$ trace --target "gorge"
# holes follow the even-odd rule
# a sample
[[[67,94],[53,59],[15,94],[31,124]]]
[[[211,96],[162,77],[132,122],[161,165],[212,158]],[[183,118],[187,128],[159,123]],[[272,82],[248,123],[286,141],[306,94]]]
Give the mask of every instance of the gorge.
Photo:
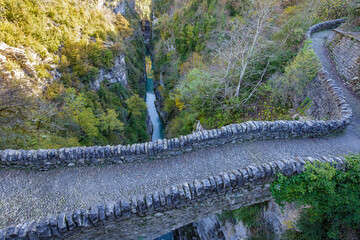
[[[22,103],[24,99],[33,104],[30,98],[20,99],[25,113],[30,112],[31,121],[24,117],[14,124],[17,115],[2,115],[0,102],[0,119],[5,121],[0,127],[3,147],[0,151],[0,240],[17,239],[219,239],[231,240],[240,238],[256,237],[242,220],[226,224],[226,219],[236,209],[261,209],[270,202],[271,209],[261,212],[272,223],[266,223],[276,239],[291,225],[276,208],[270,188],[281,172],[285,176],[297,176],[303,173],[305,164],[327,163],[338,168],[345,166],[345,155],[360,152],[360,101],[348,84],[355,83],[359,65],[357,53],[345,54],[358,44],[357,35],[344,32],[345,18],[319,22],[320,17],[315,17],[311,2],[282,3],[275,1],[246,1],[239,4],[230,1],[220,6],[217,0],[180,2],[169,0],[155,0],[150,9],[148,1],[107,1],[80,9],[92,12],[92,26],[97,33],[83,28],[78,42],[71,35],[61,47],[51,45],[53,60],[59,58],[58,76],[34,102],[40,108],[30,108]],[[65,28],[58,23],[57,12],[47,12],[44,18],[56,27]],[[3,69],[19,66],[10,57],[0,58]],[[34,64],[35,73],[45,79],[48,66]],[[14,127],[23,125],[29,133],[12,132]],[[67,22],[68,31],[78,32],[78,28]],[[30,141],[24,143],[19,137],[31,134]],[[7,92],[0,88],[0,100],[6,99]],[[75,15],[79,12],[76,4],[70,1]],[[5,5],[6,18],[13,18]],[[340,75],[352,76],[344,82]],[[0,40],[4,41],[3,32],[0,27]],[[287,25],[300,20],[295,27]],[[23,48],[22,55],[27,54],[28,48]],[[200,123],[204,127],[195,127],[195,122]],[[54,114],[47,118],[49,112],[54,109]],[[12,142],[9,136],[20,140]],[[145,121],[149,125],[147,135]],[[33,47],[44,42],[39,40]],[[80,19],[88,15],[80,14]],[[3,131],[4,126],[11,130]]]
[[[338,136],[333,137],[286,139],[244,142],[203,149],[166,159],[141,163],[111,165],[102,167],[72,168],[56,169],[41,173],[32,171],[10,170],[2,170],[1,199],[6,212],[1,214],[9,223],[18,224],[2,230],[0,236],[5,237],[22,235],[29,236],[33,234],[44,237],[77,239],[82,238],[108,239],[112,237],[117,238],[121,236],[126,239],[137,238],[141,235],[148,238],[156,237],[169,231],[224,209],[233,209],[269,199],[268,183],[277,171],[290,175],[300,171],[305,161],[315,161],[342,162],[342,158],[320,157],[325,155],[330,156],[359,151],[357,126],[355,121]],[[313,34],[314,48],[323,62],[325,73],[320,73],[324,83],[333,94],[340,94],[340,89],[335,87],[334,82],[329,76],[342,86],[322,48],[326,31]],[[243,134],[230,127],[219,130],[224,137],[263,131],[271,131],[286,132],[285,121],[279,121],[276,129],[261,129],[256,122],[248,124]],[[13,213],[18,214],[19,209],[25,219],[31,218],[35,212],[37,219],[68,208],[71,212],[65,212],[39,221],[23,223],[12,220]],[[342,115],[335,123],[347,125],[351,111],[340,95],[335,98]],[[20,152],[0,151],[2,164],[20,162],[26,159],[16,158]],[[32,198],[31,192],[25,190],[27,197],[21,200],[16,198],[12,189],[19,189],[23,180],[30,189],[37,189]],[[358,100],[349,94],[345,88],[341,87],[353,109],[354,118],[357,119],[359,105]],[[332,21],[312,28],[309,34],[334,26]],[[312,121],[305,131],[321,131],[320,122]],[[91,205],[105,199],[109,203],[102,205],[95,205],[89,209],[71,210],[86,205]],[[206,130],[200,133],[196,141],[205,141]],[[29,210],[25,208],[31,199],[36,202]],[[56,181],[56,185],[41,187],[40,185],[50,183]],[[274,159],[283,159],[285,155],[287,159],[295,158],[294,160],[274,161]],[[56,201],[58,194],[63,195],[61,203]],[[114,202],[114,196],[124,196],[118,201]],[[254,157],[254,148],[262,154]],[[169,164],[177,171],[168,171]],[[70,178],[76,173],[76,183]],[[40,202],[36,196],[43,196]],[[92,175],[85,174],[91,169]],[[110,149],[109,154],[117,154]],[[163,146],[164,140],[157,146]],[[150,169],[155,172],[150,175]],[[156,230],[149,227],[154,225]],[[33,159],[30,164],[35,164]],[[48,208],[46,212],[41,211]],[[164,186],[164,191],[160,190]],[[77,194],[73,195],[74,190]]]

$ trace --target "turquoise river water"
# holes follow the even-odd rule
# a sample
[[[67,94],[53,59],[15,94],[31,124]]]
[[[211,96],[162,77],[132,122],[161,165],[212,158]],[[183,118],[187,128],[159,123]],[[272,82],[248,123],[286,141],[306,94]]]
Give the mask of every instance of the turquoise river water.
[[[146,84],[146,102],[148,110],[148,114],[149,114],[151,122],[153,126],[153,131],[151,139],[153,141],[160,139],[164,137],[163,131],[164,133],[164,128],[158,113],[155,106],[156,97],[154,93],[154,85],[152,75],[148,73],[147,75]]]

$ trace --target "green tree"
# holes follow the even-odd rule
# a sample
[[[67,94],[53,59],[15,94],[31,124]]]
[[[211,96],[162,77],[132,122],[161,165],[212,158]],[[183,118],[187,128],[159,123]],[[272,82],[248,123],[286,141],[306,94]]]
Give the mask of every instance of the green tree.
[[[107,109],[107,113],[104,113],[100,118],[100,126],[102,130],[107,131],[110,136],[111,134],[114,130],[123,131],[124,127],[124,123],[123,123],[117,118],[118,116],[114,109]]]
[[[99,119],[95,116],[93,112],[90,108],[86,106],[86,100],[83,94],[76,94],[76,90],[73,88],[69,88],[66,92],[64,109],[66,113],[81,129],[85,133],[90,137],[95,137],[99,134],[97,126],[100,124]]]
[[[128,105],[129,113],[127,119],[128,121],[132,115],[135,116],[140,117],[143,111],[147,110],[147,106],[143,99],[137,94],[135,94],[126,100],[127,107]]]
[[[191,106],[200,110],[204,107],[206,101],[214,101],[211,94],[212,93],[211,86],[212,88],[211,76],[210,74],[197,68],[195,68],[188,72],[185,78],[181,83],[176,89],[179,94],[180,100],[181,100],[188,104],[188,106]],[[175,99],[176,103],[178,101]],[[178,104],[177,105],[179,108]]]
[[[319,65],[319,60],[313,49],[310,48],[311,42],[307,41],[304,46],[299,53],[295,58],[289,65],[285,67],[285,73],[279,77],[271,79],[269,83],[272,89],[273,95],[277,100],[283,103],[292,103],[294,107],[298,107],[297,103],[298,104],[305,98],[305,94],[304,90],[305,88],[317,74]]]
[[[281,205],[285,202],[295,202],[300,206],[304,207],[297,225],[298,229],[302,232],[294,234],[296,239],[358,239],[360,236],[360,203],[359,199],[360,193],[360,155],[351,155],[346,158],[346,163],[342,168],[337,168],[327,163],[316,162],[312,164],[309,163],[305,165],[305,170],[302,174],[286,177],[280,174],[275,182],[273,182],[270,189],[277,203]]]

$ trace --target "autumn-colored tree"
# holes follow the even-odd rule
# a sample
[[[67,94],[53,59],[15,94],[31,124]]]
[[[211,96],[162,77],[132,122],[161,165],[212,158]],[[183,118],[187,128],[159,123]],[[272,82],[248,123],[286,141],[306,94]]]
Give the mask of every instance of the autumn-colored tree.
[[[93,112],[90,108],[86,106],[86,100],[83,94],[76,94],[76,90],[73,88],[69,88],[66,92],[65,102],[64,109],[66,114],[80,127],[81,131],[85,133],[90,137],[94,137],[99,134],[97,126],[100,124],[99,119],[95,116]]]
[[[112,132],[116,130],[121,131],[123,131],[124,127],[124,123],[122,123],[118,118],[117,119],[118,115],[114,109],[107,109],[107,113],[104,113],[100,118],[100,126],[102,130],[107,131],[110,136]]]
[[[29,97],[26,88],[21,87],[21,84],[17,81],[6,81],[3,79],[0,80],[0,126],[1,142],[0,146],[7,146],[4,140],[8,140],[13,138],[17,138],[19,134],[26,133],[30,131],[28,124],[25,124],[28,118],[27,114],[33,107],[33,99]]]
[[[335,19],[343,17],[347,15],[347,8],[350,1],[346,0],[320,0],[320,3],[317,12],[318,17],[323,21]]]
[[[53,83],[48,85],[45,91],[44,90],[43,98],[47,100],[53,101],[55,100],[65,93],[65,89],[62,83],[58,82],[53,82]]]
[[[135,94],[126,100],[127,107],[128,105],[129,113],[127,119],[128,121],[132,115],[137,117],[141,116],[143,110],[144,112],[147,108],[147,106],[143,99],[137,94]]]
[[[52,123],[57,112],[56,108],[51,104],[45,102],[38,97],[34,96],[24,83],[20,80],[10,79],[12,80],[0,79],[0,86],[0,147],[22,148],[26,148],[34,137],[35,139],[40,128],[48,128]]]
[[[134,29],[130,28],[130,24],[128,20],[119,13],[116,15],[116,19],[115,23],[114,23],[120,33],[120,35],[124,37],[128,37],[128,36],[132,35]]]
[[[181,63],[180,70],[180,74],[183,75],[187,74],[189,71],[195,68],[202,69],[206,66],[205,65],[203,62],[203,57],[197,52],[193,52],[188,58],[188,60],[182,64]]]

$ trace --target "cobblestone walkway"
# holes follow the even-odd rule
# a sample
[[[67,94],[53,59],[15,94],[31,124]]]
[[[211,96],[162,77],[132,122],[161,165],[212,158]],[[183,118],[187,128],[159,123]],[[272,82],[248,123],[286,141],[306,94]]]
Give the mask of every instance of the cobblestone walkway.
[[[209,176],[247,166],[252,163],[258,163],[296,157],[303,157],[332,156],[360,152],[360,107],[359,100],[352,95],[342,83],[323,45],[329,31],[313,34],[314,47],[324,66],[330,72],[332,77],[343,91],[346,98],[353,110],[353,118],[351,123],[344,133],[332,137],[303,139],[258,141],[223,145],[152,162],[94,167],[69,168],[57,169],[45,172],[39,172],[19,170],[0,170],[0,228],[19,223],[29,219],[37,219],[44,216],[75,209],[88,207],[98,203],[108,202],[124,197],[141,194],[148,191],[158,190],[170,185],[174,185],[197,179],[202,179]]]

